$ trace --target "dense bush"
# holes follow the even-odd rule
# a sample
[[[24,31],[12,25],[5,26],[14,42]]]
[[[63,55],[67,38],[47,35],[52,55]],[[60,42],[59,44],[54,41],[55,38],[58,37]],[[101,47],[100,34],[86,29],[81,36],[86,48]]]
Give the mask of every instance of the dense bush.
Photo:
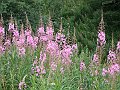
[[[68,24],[68,20],[71,27],[71,31],[73,31],[73,26],[75,26],[77,31],[77,38],[79,43],[81,43],[82,44],[78,46],[83,46],[83,48],[87,45],[90,50],[94,50],[94,49],[96,42],[94,42],[96,37],[98,23],[100,20],[101,12],[101,8],[103,8],[104,13],[104,17],[106,28],[107,41],[110,43],[111,41],[110,42],[112,32],[114,32],[114,40],[117,41],[119,37],[120,29],[119,31],[120,25],[119,26],[120,14],[120,1],[118,0],[63,0],[65,1],[59,0],[1,0],[0,3],[0,13],[2,13],[4,18],[4,24],[7,26],[8,21],[11,14],[11,12],[16,19],[17,19],[19,25],[21,22],[25,23],[25,12],[26,12],[31,23],[33,30],[34,31],[35,31],[39,21],[39,14],[41,13],[44,19],[44,22],[47,22],[46,21],[50,11],[52,18],[52,19],[55,29],[56,32],[59,28],[60,17],[63,17],[63,26],[66,32],[67,30]],[[88,40],[88,42],[84,42],[87,40]]]

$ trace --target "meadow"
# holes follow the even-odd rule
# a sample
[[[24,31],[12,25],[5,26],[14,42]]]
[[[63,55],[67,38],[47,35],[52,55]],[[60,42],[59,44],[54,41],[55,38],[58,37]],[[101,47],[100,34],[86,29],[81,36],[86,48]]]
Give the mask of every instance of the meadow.
[[[109,51],[107,55],[104,55],[105,50],[106,39],[104,22],[103,17],[103,15],[101,15],[101,20],[98,27],[98,34],[96,40],[97,41],[96,46],[96,50],[91,53],[87,47],[78,54],[78,50],[79,52],[76,36],[76,29],[74,26],[72,38],[69,36],[70,32],[68,28],[67,34],[64,34],[64,32],[62,24],[62,17],[61,19],[59,31],[58,30],[56,34],[54,31],[54,26],[51,19],[51,15],[47,21],[47,25],[44,25],[43,21],[41,16],[40,20],[40,24],[35,33],[32,30],[32,28],[26,14],[26,23],[25,25],[21,24],[21,28],[19,30],[17,23],[11,14],[11,17],[7,31],[4,30],[3,19],[1,15],[0,24],[0,90],[120,90],[120,42],[119,40],[115,46],[114,43],[114,36],[112,33],[111,38],[112,36],[111,45]]]

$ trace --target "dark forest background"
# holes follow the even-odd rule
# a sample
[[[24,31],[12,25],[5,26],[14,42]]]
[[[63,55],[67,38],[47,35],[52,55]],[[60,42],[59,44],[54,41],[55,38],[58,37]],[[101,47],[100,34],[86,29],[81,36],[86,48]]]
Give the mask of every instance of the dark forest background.
[[[68,22],[70,26],[71,37],[73,34],[73,29],[74,25],[76,28],[76,32],[77,40],[79,47],[83,49],[86,47],[88,47],[88,49],[92,51],[95,50],[97,38],[97,30],[101,17],[101,9],[102,7],[104,16],[106,37],[107,43],[106,47],[109,47],[111,43],[111,37],[112,31],[114,34],[114,40],[115,46],[120,36],[120,0],[0,0],[0,12],[3,16],[4,21],[4,25],[6,26],[6,30],[7,28],[11,13],[12,13],[13,17],[17,20],[19,26],[20,25],[22,21],[25,25],[25,12],[27,13],[29,20],[32,26],[33,31],[35,31],[39,23],[39,19],[40,15],[40,13],[43,17],[44,24],[46,24],[48,19],[49,13],[50,12],[54,26],[56,32],[57,31],[59,30],[60,20],[61,16],[63,19],[63,26],[65,33],[67,32],[68,28]]]

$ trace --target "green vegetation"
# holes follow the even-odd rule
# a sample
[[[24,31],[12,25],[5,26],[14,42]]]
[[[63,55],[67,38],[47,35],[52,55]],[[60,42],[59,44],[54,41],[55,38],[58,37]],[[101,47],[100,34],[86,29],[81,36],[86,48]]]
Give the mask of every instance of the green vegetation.
[[[70,27],[72,33],[73,31],[73,26],[75,26],[77,31],[77,39],[80,44],[79,46],[83,48],[87,45],[90,50],[95,50],[96,41],[97,29],[98,24],[100,20],[101,14],[101,8],[103,9],[104,13],[104,18],[106,30],[107,38],[107,40],[110,44],[111,40],[111,35],[113,31],[114,35],[114,40],[117,41],[119,37],[120,29],[119,31],[120,25],[120,1],[118,0],[1,0],[0,3],[0,13],[3,13],[4,23],[7,27],[8,21],[10,18],[11,12],[16,19],[17,19],[19,25],[22,22],[26,23],[25,22],[25,12],[26,12],[31,23],[33,30],[34,31],[35,31],[39,22],[39,18],[40,12],[43,17],[44,21],[45,24],[48,18],[49,12],[51,13],[52,19],[55,29],[55,31],[58,31],[59,27],[60,18],[63,17],[63,26],[65,30],[66,31],[67,31],[68,23],[69,21],[71,28]],[[87,43],[86,41],[87,39]]]
[[[0,17],[0,90],[62,90],[120,90],[120,39],[120,22],[120,0],[0,0],[0,13],[3,18],[3,23]],[[104,29],[104,23],[105,25],[105,32]]]

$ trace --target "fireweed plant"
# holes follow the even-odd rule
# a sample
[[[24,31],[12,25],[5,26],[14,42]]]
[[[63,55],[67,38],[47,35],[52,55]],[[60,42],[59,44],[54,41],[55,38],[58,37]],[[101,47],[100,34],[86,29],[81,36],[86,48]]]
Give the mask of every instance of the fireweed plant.
[[[106,42],[105,33],[105,28],[103,18],[103,12],[102,15],[100,23],[98,29],[98,33],[97,44],[95,54],[91,56],[87,48],[83,53],[83,50],[79,56],[77,55],[78,49],[76,41],[76,37],[75,32],[76,34],[75,26],[73,30],[74,34],[72,38],[69,36],[69,29],[67,36],[64,33],[64,31],[62,25],[62,18],[61,21],[60,28],[58,32],[56,34],[54,31],[53,23],[51,20],[51,16],[49,16],[48,22],[46,26],[44,26],[42,19],[42,17],[40,17],[40,23],[35,33],[32,32],[32,29],[29,21],[27,15],[26,16],[26,22],[25,29],[23,24],[21,24],[21,26],[20,31],[18,28],[17,21],[14,21],[14,19],[11,14],[11,16],[7,32],[5,30],[3,19],[1,14],[0,25],[0,90],[102,90],[120,90],[120,84],[119,86],[120,76],[120,39],[118,42],[115,49],[115,47],[110,48],[110,49],[107,56],[107,63],[101,64],[101,63],[103,59],[102,57]],[[70,43],[71,38],[73,43]]]

